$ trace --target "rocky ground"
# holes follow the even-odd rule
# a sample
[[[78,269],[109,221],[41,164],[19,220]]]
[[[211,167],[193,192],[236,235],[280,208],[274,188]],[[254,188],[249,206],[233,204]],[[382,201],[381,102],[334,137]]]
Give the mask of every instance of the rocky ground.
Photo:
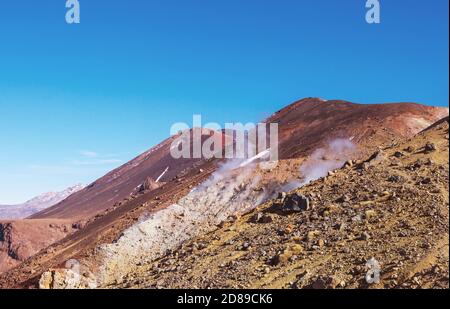
[[[121,281],[104,287],[113,288],[449,288],[449,200],[448,196],[449,170],[449,136],[447,120],[407,141],[395,142],[381,149],[365,161],[349,162],[341,169],[332,172],[327,176],[262,205],[255,210],[240,217],[231,217],[214,231],[186,243],[176,250],[167,252],[164,257],[153,262],[140,264]],[[380,269],[380,278],[365,275]],[[310,206],[299,200],[300,197],[306,197]]]
[[[282,160],[274,167],[253,163],[233,169],[227,167],[230,162],[207,160],[181,165],[164,174],[170,164],[165,158],[171,143],[165,142],[120,168],[123,174],[113,171],[72,197],[70,205],[59,205],[40,215],[68,216],[72,218],[69,233],[33,248],[36,254],[0,276],[0,288],[131,288],[270,287],[280,288],[289,287],[369,287],[364,277],[368,260],[372,271],[381,269],[381,282],[372,286],[381,287],[448,286],[448,120],[409,141],[393,142],[417,131],[414,114],[404,112],[412,109],[426,121],[418,122],[423,129],[438,115],[425,113],[426,107],[412,104],[366,107],[340,102],[297,102],[274,115],[280,126]],[[18,238],[0,235],[5,253],[16,252],[34,230],[27,227],[28,234]],[[367,159],[382,142],[390,144],[365,161],[351,162],[345,168],[300,189],[290,191],[303,185],[306,180],[321,177],[331,169],[339,169],[348,158],[356,160]],[[111,193],[119,187],[126,196],[98,213],[108,199],[96,191]],[[167,179],[154,187],[158,175],[167,175]],[[137,176],[122,188],[122,183],[131,175]],[[400,112],[404,120],[391,116]],[[45,231],[37,234],[47,240]],[[448,110],[442,109],[435,112],[448,114]],[[379,108],[386,108],[381,118]],[[89,200],[95,207],[82,203]],[[307,139],[300,132],[308,132]],[[95,198],[82,197],[84,193]]]
[[[66,220],[43,220],[34,220],[6,221],[0,222],[0,273],[18,265],[41,250],[42,247],[46,247],[55,242],[76,231],[76,229],[71,223]],[[24,233],[26,235],[32,235],[32,237],[23,237]]]

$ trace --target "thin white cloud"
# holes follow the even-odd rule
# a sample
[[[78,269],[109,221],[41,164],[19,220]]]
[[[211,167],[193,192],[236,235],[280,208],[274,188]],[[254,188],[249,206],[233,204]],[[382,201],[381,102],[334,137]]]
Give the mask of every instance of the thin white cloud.
[[[77,160],[70,162],[74,165],[81,166],[103,165],[114,164],[120,163],[123,161],[119,159],[96,159],[94,160]]]
[[[80,151],[78,156],[79,158],[60,164],[32,164],[28,165],[29,169],[43,173],[60,174],[77,174],[84,173],[98,169],[111,168],[115,165],[122,163],[121,159],[117,158],[117,156],[113,154],[109,154],[103,155],[99,153],[94,151]]]
[[[86,150],[82,151],[80,151],[80,153],[83,157],[92,158],[96,158],[100,156],[97,152]]]
[[[36,173],[39,173],[39,175],[46,175],[50,174],[55,175],[76,174],[79,174],[83,172],[83,171],[78,168],[74,166],[66,165],[54,165],[34,164],[30,164],[32,165],[28,165],[28,169]]]
[[[70,162],[70,165],[79,166],[85,166],[106,165],[110,165],[120,163],[122,162],[122,160],[117,158],[119,156],[115,154],[102,154],[98,152],[89,150],[84,150],[79,152],[82,157],[81,159],[74,160]]]

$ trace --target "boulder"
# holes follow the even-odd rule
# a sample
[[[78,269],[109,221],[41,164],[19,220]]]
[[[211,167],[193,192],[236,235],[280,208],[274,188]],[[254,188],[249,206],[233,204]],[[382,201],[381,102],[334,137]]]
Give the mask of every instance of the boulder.
[[[269,214],[264,214],[259,212],[252,216],[250,222],[255,223],[264,223],[262,224],[272,223],[273,221],[273,217]]]
[[[92,274],[86,273],[82,275],[78,272],[71,269],[52,269],[48,271],[43,273],[39,281],[39,288],[42,289],[93,289],[97,288],[97,284],[96,279]]]
[[[363,164],[363,168],[367,166],[368,167],[378,164],[384,160],[386,159],[384,152],[380,149],[379,149],[370,156],[368,160],[366,160]]]
[[[295,193],[290,195],[289,195],[284,198],[284,200],[281,205],[281,210],[284,212],[297,212],[306,211],[310,209],[310,202],[308,198],[302,195]]]
[[[425,152],[429,153],[430,152],[436,151],[437,149],[435,144],[431,143],[427,143],[424,148]]]
[[[337,288],[339,284],[339,280],[337,280],[337,278],[331,276],[329,277],[325,277],[323,276],[318,278],[312,283],[311,288],[314,289],[333,289]]]
[[[150,177],[148,177],[139,188],[139,192],[150,191],[152,191],[160,187],[160,184],[158,183]]]
[[[404,156],[404,154],[402,153],[403,152],[397,151],[394,153],[394,157],[399,158],[405,157]]]

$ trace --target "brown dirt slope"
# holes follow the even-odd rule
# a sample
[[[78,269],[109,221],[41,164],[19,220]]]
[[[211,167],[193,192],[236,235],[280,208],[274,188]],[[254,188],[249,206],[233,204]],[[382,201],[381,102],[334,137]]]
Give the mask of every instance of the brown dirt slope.
[[[167,183],[155,190],[141,193],[127,200],[87,221],[81,229],[54,243],[46,249],[42,251],[0,276],[0,288],[22,288],[35,287],[42,273],[51,268],[60,267],[68,260],[74,258],[82,260],[96,257],[96,249],[98,245],[113,242],[119,238],[124,230],[136,223],[144,216],[162,209],[172,204],[185,195],[195,186],[207,179],[215,169],[215,165],[211,162],[205,162],[201,166],[192,170],[182,178],[176,179]]]
[[[53,245],[49,250],[45,250],[10,272],[0,277],[0,287],[27,287],[35,284],[40,274],[50,268],[60,265],[70,258],[88,256],[95,253],[93,248],[104,243],[110,243],[118,238],[124,230],[136,222],[143,214],[155,212],[170,205],[189,192],[192,187],[205,180],[217,167],[215,161],[189,160],[174,161],[169,154],[172,138],[171,138],[119,168],[109,173],[83,190],[71,196],[60,204],[34,216],[33,219],[70,219],[80,230]],[[352,138],[362,151],[375,148],[381,142],[388,142],[396,138],[397,131],[399,136],[410,135],[427,127],[442,114],[448,115],[448,110],[412,104],[396,104],[373,107],[340,101],[324,101],[317,99],[304,99],[273,115],[273,120],[280,123],[281,151],[285,157],[303,157],[314,149],[327,143],[331,138],[338,137]],[[135,192],[137,188],[148,178],[156,179],[168,165],[169,169],[161,181],[167,183],[156,190],[149,192]],[[286,160],[286,170],[297,168],[298,162],[292,165]],[[34,237],[24,234],[20,241],[26,241]],[[391,132],[394,125],[398,129]],[[336,128],[332,123],[340,124]],[[332,120],[333,114],[337,121]],[[368,121],[373,118],[378,121]]]
[[[419,132],[440,119],[448,115],[448,108],[431,107],[413,103],[371,104],[357,104],[340,100],[331,100],[327,101],[316,98],[307,98],[298,101],[282,109],[270,117],[267,121],[279,123],[280,131],[280,158],[295,158],[323,146],[323,143],[336,138],[351,138],[356,145],[380,145],[388,141],[401,137],[407,138]]]
[[[275,200],[270,202],[216,231],[185,244],[178,250],[153,263],[139,267],[120,284],[109,287],[116,288],[329,288],[449,288],[449,201],[448,197],[449,173],[449,126],[446,120],[408,140],[385,147],[374,160],[354,164],[341,169],[296,191],[309,197],[313,206],[311,210],[288,214],[280,212]],[[381,278],[379,283],[368,284],[364,278],[367,273],[366,262],[373,257],[380,264]],[[255,223],[255,218],[261,219]]]
[[[32,220],[6,221],[0,223],[0,273],[9,269],[17,265],[38,252],[42,249],[63,238],[76,230],[70,223],[64,220]]]
[[[195,178],[200,166],[209,163],[202,159],[186,159],[174,160],[170,155],[170,149],[174,136],[126,164],[111,172],[80,191],[73,194],[59,204],[33,215],[28,220],[0,221],[0,228],[5,227],[9,240],[7,246],[5,241],[0,249],[0,273],[9,270],[48,246],[81,229],[96,220],[97,224],[105,224],[104,228],[108,227],[111,222],[99,219],[112,211],[113,215],[109,215],[109,220],[121,220],[122,211],[118,217],[114,210],[136,199],[140,201],[143,195],[156,188],[145,188],[145,184],[151,179],[156,179],[169,167],[167,171],[163,176],[158,186],[163,185],[166,181],[179,186],[186,179],[186,175],[194,173]],[[48,221],[52,227],[54,223],[65,222],[64,233],[42,223]],[[84,233],[93,233],[89,239],[98,239],[97,229],[86,229]],[[130,205],[123,207],[121,211],[132,209],[137,206],[134,202]],[[210,130],[201,130],[203,140],[208,136]],[[21,258],[17,258],[19,249]]]
[[[271,122],[279,122],[281,144],[279,145],[281,158],[290,158],[299,157],[321,146],[330,140],[337,137],[350,138],[358,145],[377,145],[396,138],[412,136],[448,114],[448,109],[438,108],[410,103],[404,103],[373,105],[356,104],[343,101],[324,101],[319,99],[312,98],[301,100],[283,109],[267,120]],[[168,166],[169,169],[161,181],[167,181],[178,175],[185,170],[201,163],[201,159],[173,159],[170,155],[170,150],[174,137],[171,137],[148,151],[122,166],[112,171],[92,184],[53,207],[30,217],[38,219],[48,218],[69,219],[84,219],[92,217],[128,197],[149,177],[156,179]],[[201,133],[206,137],[211,131],[205,130]]]
[[[186,170],[202,163],[202,159],[174,159],[170,154],[170,149],[177,135],[168,139],[132,160],[102,177],[82,190],[74,194],[60,203],[52,207],[30,217],[30,219],[55,218],[61,219],[82,220],[88,219],[106,210],[128,198],[132,195],[137,192],[139,187],[149,178],[156,179],[168,168],[167,172],[163,176],[159,181],[166,182],[172,179]],[[211,131],[206,129],[201,131],[203,140],[208,137]]]

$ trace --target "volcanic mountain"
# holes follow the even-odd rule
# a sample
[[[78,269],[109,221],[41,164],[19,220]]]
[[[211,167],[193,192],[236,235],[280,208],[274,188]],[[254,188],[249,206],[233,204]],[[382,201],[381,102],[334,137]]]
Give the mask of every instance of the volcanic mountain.
[[[59,192],[50,192],[42,194],[24,203],[15,205],[0,205],[0,220],[10,220],[23,219],[52,206],[60,202],[76,192],[84,188],[84,185],[78,184]]]
[[[179,136],[175,135],[166,140],[137,157],[129,162],[105,175],[88,186],[55,206],[33,215],[30,219],[50,219],[48,218],[60,219],[81,220],[88,219],[105,210],[115,207],[136,195],[143,192],[144,186],[150,182],[161,184],[178,178],[182,178],[184,173],[204,163],[202,158],[196,159],[183,158],[175,159],[171,156],[171,147],[175,147],[174,143]],[[227,140],[224,134],[205,129],[196,129],[191,131],[192,136],[195,130],[203,140],[212,136],[217,139],[222,139],[224,143]]]
[[[297,289],[304,288],[322,289],[371,288],[408,289],[426,288],[449,289],[449,123],[447,117],[410,139],[400,139],[393,144],[384,146],[373,155],[357,162],[352,162],[301,188],[281,194],[278,199],[270,200],[253,211],[228,222],[211,233],[202,235],[188,242],[161,258],[134,268],[121,283],[112,284],[109,288],[253,288]],[[282,209],[298,196],[308,197],[311,209],[287,212]],[[375,280],[369,275],[377,267],[380,276]]]
[[[299,157],[323,145],[327,141],[337,138],[350,138],[356,145],[377,145],[399,136],[404,137],[411,136],[447,115],[449,110],[410,103],[370,105],[355,104],[343,101],[324,101],[320,99],[310,98],[301,100],[281,110],[267,120],[267,124],[274,122],[279,124],[280,148],[281,158],[290,158]],[[67,219],[88,218],[112,206],[133,194],[139,186],[143,184],[147,178],[158,179],[162,182],[167,182],[184,173],[188,170],[205,163],[200,159],[173,159],[169,152],[176,137],[171,137],[129,162],[104,176],[54,207],[31,216],[36,219],[49,218]],[[208,130],[203,130],[202,135],[206,137],[213,133]]]
[[[339,138],[347,138],[357,145],[363,145],[363,148],[381,144],[399,137],[410,137],[442,118],[448,115],[448,108],[438,108],[412,103],[374,104],[356,104],[340,100],[324,100],[316,98],[307,98],[296,102],[270,116],[267,122],[277,122],[280,128],[279,139],[280,158],[292,158],[301,156],[323,146],[324,142]]]
[[[68,231],[67,236],[7,273],[0,277],[0,287],[21,287],[36,286],[42,274],[49,269],[61,267],[68,260],[74,258],[79,259],[93,272],[101,272],[103,277],[100,285],[107,285],[124,277],[134,263],[141,263],[143,259],[151,260],[160,256],[161,252],[178,245],[201,233],[209,231],[222,221],[245,209],[250,210],[270,198],[293,178],[301,178],[299,171],[301,164],[318,149],[326,148],[336,140],[345,140],[355,146],[351,157],[360,158],[384,143],[392,143],[399,138],[409,138],[448,114],[448,109],[431,107],[410,103],[363,105],[340,101],[325,101],[320,99],[308,98],[294,103],[271,116],[267,121],[279,123],[280,148],[281,160],[276,168],[269,171],[237,170],[223,176],[225,161],[217,159],[173,159],[169,152],[176,137],[172,137],[126,164],[111,172],[57,205],[32,216],[30,221],[49,220],[68,220],[77,229],[75,233]],[[155,235],[153,229],[146,224],[159,217],[162,229]],[[142,241],[142,235],[151,235],[151,241]],[[144,249],[136,245],[142,242],[148,244]],[[14,249],[7,252],[14,259]],[[140,233],[142,228],[149,231]],[[337,158],[337,162],[345,158]],[[22,239],[29,236],[21,235]]]

